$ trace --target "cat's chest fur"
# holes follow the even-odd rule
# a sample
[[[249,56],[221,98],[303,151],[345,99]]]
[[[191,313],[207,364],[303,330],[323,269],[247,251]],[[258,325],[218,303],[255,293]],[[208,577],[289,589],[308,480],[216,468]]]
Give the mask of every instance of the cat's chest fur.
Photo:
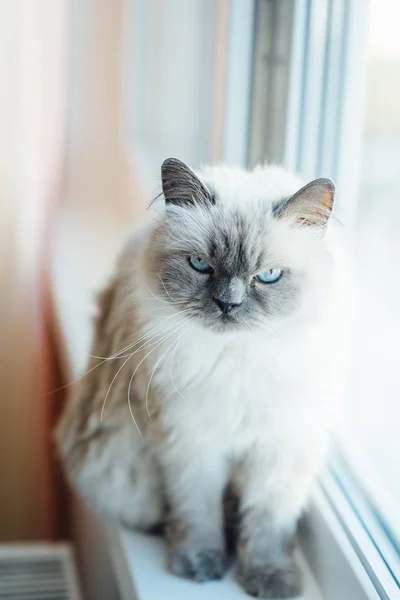
[[[318,385],[314,377],[314,390],[305,366],[316,359],[316,353],[309,343],[302,356],[298,352],[299,339],[292,335],[292,345],[272,334],[267,340],[257,334],[238,336],[217,336],[206,333],[201,335],[183,337],[173,355],[160,363],[154,373],[152,382],[162,394],[160,418],[165,429],[195,445],[204,448],[210,447],[231,453],[242,453],[251,448],[255,443],[276,445],[289,438],[293,439],[306,430],[315,415]],[[155,356],[151,363],[156,363]]]

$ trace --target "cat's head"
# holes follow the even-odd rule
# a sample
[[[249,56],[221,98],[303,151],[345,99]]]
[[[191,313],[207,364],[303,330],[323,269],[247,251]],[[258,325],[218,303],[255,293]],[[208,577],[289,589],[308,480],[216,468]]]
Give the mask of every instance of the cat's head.
[[[163,162],[162,169],[162,185],[165,209],[151,242],[153,281],[157,288],[157,296],[188,317],[215,331],[253,329],[293,313],[328,263],[323,238],[333,204],[334,186],[329,179],[317,179],[303,187],[297,178],[278,167],[260,167],[252,172],[226,167],[210,167],[197,174],[181,161],[171,158]]]

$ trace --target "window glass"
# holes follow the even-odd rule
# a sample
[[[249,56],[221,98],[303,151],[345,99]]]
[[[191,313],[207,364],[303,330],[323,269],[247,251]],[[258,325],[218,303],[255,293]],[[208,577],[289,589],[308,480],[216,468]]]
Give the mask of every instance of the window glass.
[[[390,531],[400,541],[400,410],[400,279],[399,275],[400,243],[400,38],[398,26],[400,19],[400,3],[389,0],[370,0],[370,8],[367,50],[366,105],[356,236],[355,267],[356,296],[355,301],[355,332],[346,406],[346,420],[344,436],[347,447],[347,453],[378,511],[389,525]]]

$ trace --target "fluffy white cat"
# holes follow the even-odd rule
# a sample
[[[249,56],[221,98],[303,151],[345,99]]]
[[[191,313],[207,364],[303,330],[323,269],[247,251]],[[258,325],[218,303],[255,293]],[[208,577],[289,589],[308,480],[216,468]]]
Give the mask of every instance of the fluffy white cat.
[[[341,390],[346,344],[346,289],[340,284],[343,266],[335,249],[334,227],[328,226],[335,190],[330,180],[318,179],[303,187],[299,179],[279,167],[266,166],[250,172],[226,167],[209,167],[196,174],[182,162],[170,158],[162,164],[163,199],[155,203],[152,217],[132,236],[121,257],[111,282],[100,296],[92,352],[88,373],[66,409],[58,430],[59,445],[69,477],[93,507],[131,527],[148,528],[165,521],[169,550],[169,567],[175,574],[200,581],[222,577],[228,565],[226,528],[237,535],[238,577],[246,592],[259,597],[291,597],[301,590],[300,575],[292,556],[292,543],[297,520],[306,504],[314,480],[324,460]],[[238,507],[234,516],[226,507]]]

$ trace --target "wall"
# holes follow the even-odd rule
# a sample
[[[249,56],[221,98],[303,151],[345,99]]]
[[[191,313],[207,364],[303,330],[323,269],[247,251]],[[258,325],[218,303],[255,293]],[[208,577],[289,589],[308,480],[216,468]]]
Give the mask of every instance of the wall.
[[[0,181],[1,198],[0,207],[1,234],[0,239],[0,342],[1,346],[0,375],[0,476],[2,483],[0,490],[0,539],[28,539],[52,537],[56,534],[56,503],[52,490],[53,465],[50,456],[50,423],[52,411],[51,399],[43,395],[51,384],[49,371],[45,367],[44,357],[48,343],[42,301],[45,292],[43,268],[47,237],[46,233],[52,206],[57,199],[62,174],[65,92],[66,0],[54,0],[50,4],[45,0],[11,0],[0,3],[0,92],[1,96]]]

